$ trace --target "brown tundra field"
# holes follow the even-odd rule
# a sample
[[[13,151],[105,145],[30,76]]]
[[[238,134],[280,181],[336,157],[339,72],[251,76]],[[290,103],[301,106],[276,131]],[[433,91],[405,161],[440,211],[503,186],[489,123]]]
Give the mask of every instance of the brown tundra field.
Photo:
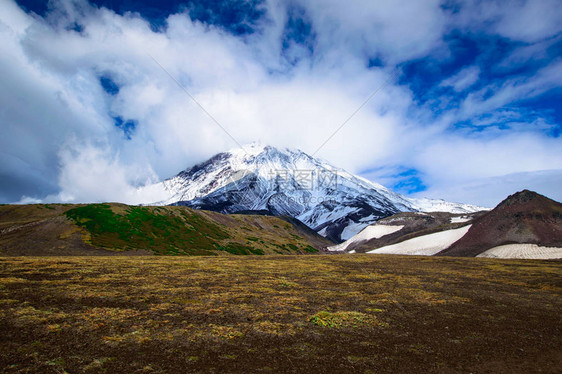
[[[0,257],[0,370],[5,373],[438,373],[562,373],[562,261],[550,261],[357,255],[337,256],[230,256],[206,257]]]

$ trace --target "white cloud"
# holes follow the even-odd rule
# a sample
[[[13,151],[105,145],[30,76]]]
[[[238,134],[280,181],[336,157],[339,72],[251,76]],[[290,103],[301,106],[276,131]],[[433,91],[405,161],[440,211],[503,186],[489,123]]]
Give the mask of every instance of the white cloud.
[[[464,201],[485,206],[493,206],[509,194],[525,188],[542,192],[555,199],[561,199],[558,182],[562,175],[562,140],[558,138],[549,138],[535,134],[523,133],[517,133],[491,139],[463,138],[457,136],[445,137],[425,148],[416,159],[417,168],[424,171],[424,181],[428,187],[427,191],[419,192],[417,196],[436,197],[458,201]],[[556,170],[551,173],[545,173],[544,170]]]
[[[44,202],[42,201],[44,200],[30,197],[24,195],[19,201],[12,203],[15,204],[36,204]]]
[[[474,92],[470,92],[466,98],[461,103],[458,113],[458,120],[465,120],[484,113],[490,113],[514,101],[536,97],[546,92],[551,89],[562,86],[562,59],[556,59],[550,64],[536,72],[533,76],[527,77],[526,76],[507,79],[501,83],[492,83]]]
[[[506,6],[505,2],[500,2],[502,7],[501,14],[501,20],[497,23],[496,28],[497,32],[510,38],[530,42],[534,42],[559,33],[562,29],[562,13],[560,10],[560,0],[527,0],[525,1],[514,1],[515,6]]]
[[[439,184],[432,187],[425,191],[416,194],[416,196],[421,197],[442,198],[451,201],[469,201],[478,205],[492,208],[502,201],[509,195],[522,190],[527,189],[535,191],[557,201],[562,202],[562,190],[559,188],[562,184],[562,170],[544,170],[538,171],[508,174],[460,182],[456,180]]]
[[[480,68],[477,66],[472,66],[462,70],[455,75],[446,79],[441,82],[441,86],[448,86],[453,87],[454,91],[460,92],[465,90],[473,85],[478,80],[480,73]]]
[[[310,1],[299,2],[307,11],[318,31],[318,46],[327,55],[332,51],[339,54],[341,58],[347,58],[346,54],[341,55],[341,50],[348,50],[355,54],[359,52],[365,52],[375,57],[379,56],[392,63],[396,63],[413,58],[422,56],[442,42],[441,38],[445,28],[447,20],[438,0],[421,1],[411,0],[394,3],[386,1],[354,2],[343,2],[336,0]]]
[[[274,145],[296,147],[312,154],[387,78],[396,64],[426,55],[444,44],[443,35],[450,30],[452,18],[436,1],[408,1],[398,6],[379,1],[369,3],[328,0],[317,2],[272,1],[267,2],[268,16],[256,34],[238,38],[217,27],[190,20],[188,13],[171,15],[163,32],[154,32],[146,21],[134,14],[119,15],[106,9],[91,7],[85,1],[52,2],[58,8],[45,20],[27,15],[11,1],[0,2],[0,101],[4,109],[0,114],[3,135],[0,139],[0,174],[12,176],[0,185],[2,201],[19,201],[22,197],[81,202],[115,200],[131,203],[154,197],[139,197],[137,186],[156,179],[163,179],[235,144],[149,56],[153,56],[241,144],[257,140]],[[435,118],[431,108],[417,107],[409,88],[393,81],[383,88],[317,155],[353,172],[379,166],[393,169],[400,165],[418,168],[433,190],[452,181],[465,184],[469,178],[491,178],[509,173],[562,168],[559,141],[539,136],[509,136],[495,132],[492,139],[452,137],[446,130],[453,122],[491,112],[519,98],[534,96],[561,85],[560,62],[548,65],[532,78],[514,78],[469,94],[459,108]],[[288,9],[297,3],[312,27],[314,52],[293,44],[290,62],[285,57],[282,40]],[[441,82],[457,91],[467,91],[478,79],[480,70],[474,65]],[[114,124],[112,116],[136,121],[136,129],[129,141]],[[99,82],[100,75],[110,76],[121,88],[114,97],[104,92]],[[367,67],[368,58],[380,58],[388,67]],[[75,22],[83,27],[81,34],[66,27]],[[510,33],[508,26],[496,27],[495,32]],[[532,37],[546,33],[537,28]],[[459,159],[448,156],[462,153]]]
[[[49,121],[57,127],[38,138],[35,132],[29,134],[30,140],[54,146],[45,153],[52,159],[44,168],[54,176],[60,173],[59,186],[66,195],[81,201],[88,197],[98,200],[112,190],[119,191],[132,180],[118,180],[112,170],[125,174],[130,163],[146,165],[147,170],[155,170],[160,178],[168,177],[191,164],[220,151],[237,146],[182,90],[167,73],[177,79],[226,130],[242,144],[257,139],[280,146],[290,145],[313,151],[357,108],[359,104],[388,77],[384,71],[370,71],[354,56],[334,70],[330,63],[320,63],[315,67],[297,66],[289,74],[272,77],[266,69],[277,61],[256,59],[254,47],[218,29],[193,22],[184,14],[169,16],[166,34],[152,32],[146,22],[132,15],[120,16],[107,10],[84,7],[84,16],[76,20],[85,28],[83,34],[66,30],[60,17],[58,27],[53,28],[37,19],[6,54],[18,52],[18,70],[23,76],[12,75],[16,80],[31,79],[29,92],[36,95],[43,81],[48,88],[41,98],[25,101],[7,122],[23,122],[21,116],[27,112],[35,117],[25,121],[27,129],[46,130],[45,116],[58,116]],[[408,106],[410,98],[406,89],[389,88],[377,96],[342,132],[342,136],[331,142],[320,155],[333,155],[333,150],[355,146],[372,149],[369,155],[340,153],[338,162],[351,169],[380,158],[390,146],[392,136],[405,120],[397,113]],[[126,141],[112,123],[111,115],[137,121],[138,125],[132,140]],[[103,92],[98,81],[98,74],[109,74],[122,87],[114,98]],[[83,150],[74,146],[72,157],[60,156],[59,149],[69,138],[87,139],[90,145]],[[97,196],[94,191],[101,172],[114,176],[104,181]],[[46,114],[36,109],[28,111],[30,103],[37,105],[41,99],[49,101],[43,106]],[[47,157],[29,149],[21,149],[22,155],[35,155],[42,160]],[[91,149],[100,145],[105,148],[96,153]],[[86,167],[91,161],[98,169]],[[60,171],[52,166],[60,162]],[[118,154],[121,162],[112,161]],[[149,54],[167,71],[162,70]]]
[[[424,148],[416,160],[418,166],[430,176],[434,175],[440,178],[468,180],[484,177],[488,177],[519,172],[528,172],[546,169],[562,169],[562,140],[558,138],[548,138],[543,136],[525,133],[521,133],[489,139],[465,138],[457,136],[443,137]]]
[[[154,189],[140,189],[136,187],[157,182],[158,178],[146,164],[126,164],[107,147],[98,145],[96,146],[73,138],[60,150],[61,172],[58,181],[61,188],[60,193],[46,197],[44,201],[51,202],[119,202],[131,204],[136,204],[143,201],[157,201],[162,200],[162,192]]]
[[[530,62],[535,63],[544,61],[548,61],[548,49],[554,46],[562,40],[562,35],[559,34],[558,36],[546,39],[542,41],[534,43],[528,43],[516,48],[498,64],[497,69],[501,71],[508,71],[511,69],[520,67]]]
[[[455,25],[471,29],[473,32],[481,30],[497,34],[516,41],[521,41],[530,43],[539,41],[555,35],[562,31],[562,14],[559,0],[491,0],[485,1],[459,0],[454,3],[459,4],[461,11],[454,15],[453,20]]]

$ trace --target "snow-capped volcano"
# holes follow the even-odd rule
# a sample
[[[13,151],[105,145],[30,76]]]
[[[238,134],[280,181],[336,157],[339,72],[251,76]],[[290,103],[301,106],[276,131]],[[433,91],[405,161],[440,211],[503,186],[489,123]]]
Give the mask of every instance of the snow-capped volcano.
[[[370,223],[399,212],[410,211],[444,211],[456,213],[466,213],[485,209],[477,206],[445,202],[441,200],[417,199],[407,198],[380,185],[351,174],[324,161],[314,158],[299,150],[279,149],[254,143],[245,147],[218,154],[206,161],[183,171],[174,177],[147,188],[158,189],[165,193],[166,199],[154,204],[175,204],[227,213],[247,211],[264,211],[270,214],[291,216],[297,218],[322,235],[337,242],[350,238]]]

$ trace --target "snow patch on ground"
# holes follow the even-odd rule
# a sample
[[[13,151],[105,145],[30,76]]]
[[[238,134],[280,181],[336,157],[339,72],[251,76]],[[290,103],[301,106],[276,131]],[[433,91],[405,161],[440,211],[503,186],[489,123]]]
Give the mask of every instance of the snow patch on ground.
[[[375,224],[366,227],[361,231],[357,234],[346,241],[340,244],[334,246],[328,247],[328,251],[344,251],[350,244],[354,243],[368,240],[373,239],[377,239],[390,234],[396,232],[400,230],[405,226],[401,225],[379,225]]]
[[[379,254],[390,254],[413,255],[424,255],[431,256],[447,248],[466,234],[471,225],[468,225],[457,229],[448,230],[413,238],[399,243],[383,247],[368,252],[366,253]]]
[[[461,223],[470,221],[471,219],[470,217],[462,216],[458,217],[453,217],[450,219],[450,223]]]
[[[542,247],[535,244],[510,244],[495,247],[487,250],[476,257],[480,257],[513,259],[558,259],[562,258],[562,248],[552,247]]]
[[[368,226],[368,223],[364,223],[358,222],[359,223],[351,222],[342,232],[340,236],[342,240],[350,240]]]

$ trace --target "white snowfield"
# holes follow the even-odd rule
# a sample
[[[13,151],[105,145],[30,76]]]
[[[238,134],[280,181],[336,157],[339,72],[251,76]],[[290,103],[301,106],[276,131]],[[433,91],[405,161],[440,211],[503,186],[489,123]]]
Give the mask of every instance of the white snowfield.
[[[451,223],[460,223],[467,222],[471,220],[471,218],[466,216],[461,216],[459,217],[452,217],[450,220]]]
[[[469,229],[471,225],[467,225],[457,229],[447,230],[414,238],[398,243],[366,252],[373,254],[389,254],[412,255],[424,255],[431,256],[450,246],[465,235]]]
[[[509,244],[495,247],[487,250],[476,257],[515,259],[562,259],[562,248],[552,247],[544,247],[533,244]]]
[[[345,251],[351,244],[372,239],[377,239],[390,234],[396,232],[400,230],[405,226],[401,225],[379,225],[375,224],[366,227],[360,232],[346,241],[337,245],[326,248],[330,251]]]

